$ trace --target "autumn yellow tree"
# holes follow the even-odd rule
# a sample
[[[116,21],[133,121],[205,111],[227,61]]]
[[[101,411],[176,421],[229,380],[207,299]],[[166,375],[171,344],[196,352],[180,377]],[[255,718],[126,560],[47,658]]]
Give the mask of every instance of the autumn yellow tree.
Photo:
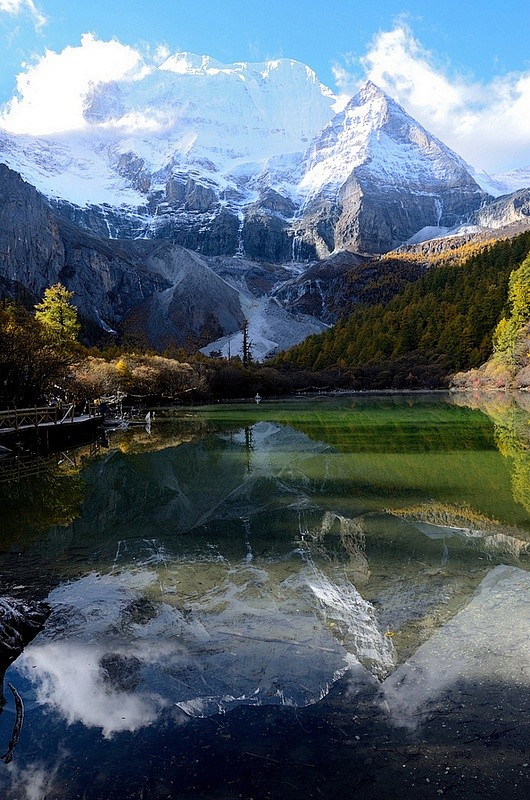
[[[511,365],[513,364],[517,339],[523,327],[530,319],[530,255],[523,262],[520,267],[512,272],[509,279],[508,299],[511,309],[510,315],[501,319],[495,330],[493,339],[495,355],[500,356],[503,360]]]
[[[76,307],[71,303],[74,293],[68,290],[60,282],[45,290],[43,300],[35,306],[36,312],[35,317],[40,322],[52,341],[60,345],[66,345],[77,341],[80,328],[78,320]]]

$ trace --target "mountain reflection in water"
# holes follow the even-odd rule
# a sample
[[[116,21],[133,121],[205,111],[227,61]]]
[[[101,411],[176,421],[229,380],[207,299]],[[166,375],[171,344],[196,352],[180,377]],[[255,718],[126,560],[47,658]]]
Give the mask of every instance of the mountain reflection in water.
[[[0,564],[6,585],[39,586],[54,610],[46,626],[9,671],[32,701],[32,731],[46,730],[58,747],[66,724],[99,731],[105,740],[163,724],[179,728],[192,718],[205,718],[243,706],[306,706],[318,703],[347,671],[372,687],[386,680],[388,705],[403,717],[396,670],[445,623],[467,605],[486,574],[499,563],[528,568],[530,525],[520,477],[514,500],[513,457],[497,450],[498,430],[484,413],[443,402],[349,400],[204,410],[193,414],[187,436],[185,415],[159,422],[154,439],[117,434],[106,453],[89,456],[75,476],[76,499],[82,484],[82,504],[74,520],[70,504],[64,525],[52,525],[43,535],[37,518],[20,532],[17,548],[0,553]],[[407,700],[416,715],[419,699]]]
[[[45,637],[26,651],[19,665],[23,673],[37,688],[37,701],[61,714],[68,723],[77,722],[101,728],[105,737],[124,730],[133,731],[152,722],[159,710],[174,704],[189,716],[203,716],[227,710],[240,703],[302,705],[318,701],[327,691],[330,683],[358,660],[326,625],[341,627],[344,640],[351,639],[351,649],[381,673],[392,667],[392,646],[378,629],[373,609],[346,580],[337,585],[313,567],[302,567],[285,578],[285,569],[232,564],[222,559],[200,562],[166,562],[162,576],[155,570],[122,571],[111,575],[90,575],[56,589],[48,598],[56,612]]]

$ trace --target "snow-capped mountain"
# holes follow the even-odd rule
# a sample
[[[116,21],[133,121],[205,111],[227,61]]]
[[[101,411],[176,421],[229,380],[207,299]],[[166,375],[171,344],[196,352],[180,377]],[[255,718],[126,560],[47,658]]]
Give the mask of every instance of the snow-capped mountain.
[[[281,172],[289,162],[289,154],[304,152],[313,137],[333,115],[332,107],[336,99],[332,92],[320,83],[312,70],[297,61],[279,60],[254,64],[239,63],[225,66],[209,58],[180,52],[166,60],[160,67],[135,80],[92,85],[84,99],[84,128],[38,137],[1,135],[0,148],[2,160],[48,197],[85,209],[108,207],[139,215],[143,235],[152,235],[157,227],[152,218],[174,208],[205,214],[213,204],[234,209],[257,198],[256,192],[245,188],[250,175],[262,172],[268,159],[279,158]],[[201,198],[191,197],[185,188],[189,179],[202,189]]]
[[[496,173],[489,175],[483,171],[477,171],[469,167],[470,172],[475,180],[485,192],[496,198],[504,195],[511,194],[520,190],[530,188],[530,166],[525,168],[511,170],[506,172]]]
[[[3,161],[55,202],[60,212],[99,235],[115,238],[164,238],[207,255],[246,254],[252,258],[277,262],[323,257],[341,249],[383,252],[406,240],[425,225],[456,224],[485,200],[462,160],[428,133],[377,87],[368,82],[342,113],[333,114],[337,99],[307,66],[291,60],[225,65],[206,57],[179,52],[139,79],[92,85],[83,100],[84,128],[40,137],[0,135],[0,151]],[[376,190],[377,204],[386,209],[384,214],[373,211]]]
[[[303,173],[299,186],[305,194],[303,236],[313,235],[321,249],[352,249],[358,252],[384,252],[394,248],[425,226],[452,226],[464,220],[488,198],[469,174],[469,169],[463,160],[411,118],[400,106],[371,82],[367,82],[341,113],[337,114],[314,141],[304,160]],[[318,242],[319,230],[327,230],[328,236],[323,242]]]
[[[499,188],[501,194],[510,194],[518,191],[522,189],[530,189],[530,166],[526,167],[527,168],[516,169],[501,173],[497,173],[491,176]]]
[[[399,186],[421,189],[434,179],[438,184],[470,182],[467,165],[455,154],[412,119],[398,104],[371,81],[367,81],[360,91],[351,99],[343,111],[335,115],[313,142],[304,160],[303,177],[299,187],[310,196],[323,193],[335,197],[354,171],[364,166],[374,180],[392,187]]]
[[[234,352],[244,320],[248,320],[256,358],[291,345],[332,321],[327,283],[349,268],[351,255],[385,253],[422,231],[443,231],[478,220],[477,213],[502,192],[501,177],[475,176],[463,160],[423,128],[386,94],[369,81],[341,112],[335,113],[337,99],[306,65],[290,60],[224,65],[207,57],[179,53],[137,78],[90,86],[84,97],[82,127],[35,137],[0,129],[0,160],[39,191],[21,187],[8,169],[0,171],[7,206],[0,210],[0,243],[5,262],[0,262],[0,289],[13,293],[20,284],[35,295],[58,278],[78,293],[81,313],[102,330],[139,330],[156,346],[173,341],[211,342],[209,349]],[[526,213],[518,196],[513,210],[501,202],[495,209],[496,225],[507,215]]]

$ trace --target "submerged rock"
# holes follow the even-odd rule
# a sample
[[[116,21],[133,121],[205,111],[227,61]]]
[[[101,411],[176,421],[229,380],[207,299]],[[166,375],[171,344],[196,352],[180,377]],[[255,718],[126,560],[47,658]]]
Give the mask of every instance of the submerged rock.
[[[530,685],[530,572],[514,567],[499,565],[484,578],[471,602],[418,649],[415,654],[384,681],[383,688],[393,721],[410,729],[421,723],[441,705],[447,704],[453,696],[461,698],[466,694],[465,686],[512,686],[528,692]]]
[[[30,603],[5,597],[0,599],[0,669],[5,668],[18,657],[28,643],[34,638],[44,625],[51,611],[48,605],[42,602]]]

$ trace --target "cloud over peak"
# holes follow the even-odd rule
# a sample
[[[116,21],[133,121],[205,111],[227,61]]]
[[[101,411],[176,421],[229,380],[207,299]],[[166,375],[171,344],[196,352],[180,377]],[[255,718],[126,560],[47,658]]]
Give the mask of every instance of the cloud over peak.
[[[416,119],[475,167],[494,172],[530,164],[530,71],[513,73],[497,77],[489,83],[481,83],[457,74],[450,75],[448,69],[438,66],[434,55],[416,40],[410,28],[405,23],[400,23],[391,30],[378,33],[374,38],[366,54],[356,62],[350,62],[351,73],[343,67],[336,67],[335,74],[340,90],[346,94],[353,94],[359,84],[360,72],[389,94]]]
[[[27,133],[35,135],[42,135],[86,127],[86,121],[83,115],[83,104],[89,88],[94,84],[138,76],[147,68],[139,51],[116,40],[102,41],[87,33],[81,37],[81,46],[69,46],[59,53],[48,50],[39,60],[17,76],[17,88],[19,96],[14,98],[8,103],[0,120],[0,124],[12,133]]]

